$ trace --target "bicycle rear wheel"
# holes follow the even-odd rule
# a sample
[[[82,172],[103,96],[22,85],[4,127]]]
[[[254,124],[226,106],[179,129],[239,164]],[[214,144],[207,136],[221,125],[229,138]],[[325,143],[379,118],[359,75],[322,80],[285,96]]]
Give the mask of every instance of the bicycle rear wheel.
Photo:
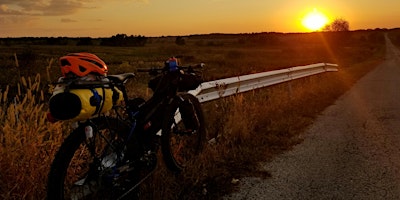
[[[185,167],[189,162],[194,160],[202,149],[206,138],[206,132],[203,112],[200,103],[196,97],[188,93],[183,93],[177,95],[167,109],[165,119],[162,128],[162,135],[161,139],[162,143],[162,153],[167,166],[170,170],[178,172],[185,168]],[[179,108],[179,114],[176,113]]]
[[[81,125],[70,134],[65,140],[61,146],[54,159],[48,176],[47,195],[47,199],[115,199],[127,189],[130,182],[135,177],[128,177],[127,166],[123,170],[122,167],[125,151],[125,144],[121,134],[126,133],[129,127],[116,118],[102,117],[91,120],[94,122]],[[93,128],[93,135],[90,134],[89,128]]]

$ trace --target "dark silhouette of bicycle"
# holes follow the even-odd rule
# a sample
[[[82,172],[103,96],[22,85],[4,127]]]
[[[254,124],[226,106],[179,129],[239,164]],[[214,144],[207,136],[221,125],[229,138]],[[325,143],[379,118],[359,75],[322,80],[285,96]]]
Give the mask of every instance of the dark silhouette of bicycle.
[[[153,173],[157,163],[156,153],[161,146],[162,156],[168,168],[175,172],[179,172],[200,153],[206,140],[204,118],[201,105],[197,98],[186,92],[199,86],[201,82],[201,69],[204,64],[186,67],[166,64],[163,68],[141,69],[137,72],[146,72],[156,76],[149,81],[149,87],[154,90],[152,97],[146,101],[141,98],[129,98],[125,85],[129,79],[135,77],[134,73],[127,73],[116,75],[108,75],[105,79],[88,81],[74,78],[64,78],[56,84],[64,90],[58,101],[72,102],[73,98],[68,96],[68,92],[85,91],[91,94],[89,103],[94,106],[97,114],[93,115],[89,118],[75,123],[75,127],[62,144],[54,159],[48,176],[47,199],[119,199],[137,196],[137,189],[140,184]],[[105,106],[107,91],[111,91],[113,104],[112,109],[105,114],[100,112]],[[58,115],[64,115],[71,110],[65,109]]]

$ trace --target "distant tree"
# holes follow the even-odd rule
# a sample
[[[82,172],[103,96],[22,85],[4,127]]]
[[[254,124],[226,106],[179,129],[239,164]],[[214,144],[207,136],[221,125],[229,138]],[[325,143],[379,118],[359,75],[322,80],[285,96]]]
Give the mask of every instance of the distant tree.
[[[332,45],[339,46],[344,46],[348,45],[353,41],[354,41],[352,36],[354,32],[349,31],[349,22],[344,19],[340,18],[337,18],[331,23],[324,27],[323,31],[327,32],[324,35],[325,39]]]
[[[186,43],[185,44],[185,39],[183,37],[179,36],[175,39],[177,40],[174,42],[178,45],[185,45]]]
[[[67,45],[68,42],[66,38],[64,37],[56,37],[58,38],[52,37],[48,37],[50,38],[44,38],[32,39],[33,41],[38,40],[35,42],[39,45],[43,44],[52,45]],[[40,41],[42,40],[45,40],[45,42]]]
[[[349,22],[346,20],[341,18],[337,18],[330,24],[326,25],[323,29],[325,31],[332,31],[336,32],[343,31],[349,31]]]
[[[145,46],[145,45],[147,41],[147,37],[138,35],[139,36],[133,36],[135,35],[128,36],[125,34],[118,34],[114,36],[113,36],[110,38],[103,38],[101,42],[101,45],[108,46]]]
[[[92,38],[88,37],[83,37],[79,38],[79,39],[76,45],[78,46],[89,45],[93,45]]]

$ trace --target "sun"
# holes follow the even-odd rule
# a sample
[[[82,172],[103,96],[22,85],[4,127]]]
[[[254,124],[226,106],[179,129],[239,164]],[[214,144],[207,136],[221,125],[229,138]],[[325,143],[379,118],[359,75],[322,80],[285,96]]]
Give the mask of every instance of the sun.
[[[316,9],[314,9],[314,10],[306,15],[305,16],[302,20],[302,23],[304,27],[311,31],[315,31],[319,30],[325,26],[328,22],[329,21],[327,17]]]

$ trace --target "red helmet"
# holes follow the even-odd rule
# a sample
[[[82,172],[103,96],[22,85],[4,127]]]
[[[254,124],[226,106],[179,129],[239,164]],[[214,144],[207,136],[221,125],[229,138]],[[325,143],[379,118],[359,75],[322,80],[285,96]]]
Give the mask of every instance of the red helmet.
[[[67,54],[67,55],[60,58],[59,61],[61,67],[61,71],[63,76],[66,77],[67,74],[71,73],[79,77],[82,77],[87,75],[91,73],[99,75],[106,76],[108,71],[108,68],[104,61],[103,61],[95,55],[90,53],[86,53],[84,52],[82,53],[73,53]]]

